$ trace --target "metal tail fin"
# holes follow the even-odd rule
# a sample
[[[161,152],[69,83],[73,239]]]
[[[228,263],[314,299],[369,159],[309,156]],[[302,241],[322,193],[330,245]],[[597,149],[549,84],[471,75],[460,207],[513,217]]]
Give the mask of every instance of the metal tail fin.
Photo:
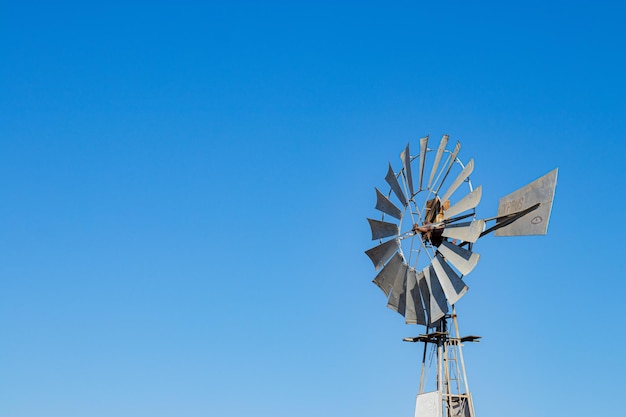
[[[509,225],[502,227],[495,231],[495,236],[545,235],[547,231],[555,190],[557,179],[558,167],[550,172],[536,180],[512,193],[500,199],[498,210],[498,223],[506,221],[506,216],[515,214],[539,203],[538,207],[525,215],[514,221]]]

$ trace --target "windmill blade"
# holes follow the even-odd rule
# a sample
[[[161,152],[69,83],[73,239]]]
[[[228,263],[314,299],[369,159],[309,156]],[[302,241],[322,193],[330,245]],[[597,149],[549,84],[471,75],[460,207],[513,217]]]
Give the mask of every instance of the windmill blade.
[[[557,168],[536,180],[514,192],[500,199],[498,210],[498,217],[503,217],[513,213],[522,211],[539,203],[539,207],[525,215],[514,221],[509,225],[499,228],[493,235],[498,236],[544,235],[546,235],[553,202],[558,172]],[[506,219],[498,219],[497,223],[506,221]]]
[[[485,222],[482,220],[476,220],[471,222],[466,222],[455,224],[451,224],[446,226],[442,234],[445,237],[451,238],[473,243],[479,238],[485,226]]]
[[[372,234],[372,240],[380,239],[391,236],[398,235],[400,230],[398,225],[394,223],[390,223],[376,220],[368,218]]]
[[[453,305],[466,293],[469,288],[461,279],[443,259],[441,254],[437,254],[433,260],[432,265],[449,303]]]
[[[463,275],[469,274],[475,267],[480,257],[480,255],[469,250],[460,247],[448,241],[444,240],[438,248],[439,252]]]
[[[436,273],[432,265],[430,265],[423,269],[424,279],[428,287],[429,297],[429,325],[433,324],[440,319],[444,317],[448,310],[445,294],[438,279],[437,278]]]
[[[409,267],[407,274],[405,297],[406,297],[405,320],[405,324],[416,324],[427,325],[418,282],[418,275],[415,269]],[[421,276],[423,280],[423,273],[420,272]]]
[[[430,291],[423,271],[417,271],[417,281],[420,295],[423,303],[424,309],[427,315],[426,319],[427,325],[431,323],[430,318],[431,311],[430,306]]]
[[[370,249],[365,252],[372,261],[375,267],[375,270],[378,270],[400,247],[398,239],[393,239],[374,247]]]
[[[465,167],[453,182],[452,184],[440,200],[443,202],[447,201],[456,190],[469,176],[472,172],[474,168],[474,161],[475,160],[471,159]]]
[[[406,207],[408,203],[404,194],[398,182],[395,174],[390,163],[389,164],[388,172],[385,178],[386,181],[390,186],[394,193],[398,199],[402,204],[402,205]]]
[[[404,263],[404,258],[398,251],[391,259],[378,274],[373,281],[388,297],[390,293],[393,285],[398,275],[402,272],[402,270]]]
[[[430,138],[427,136],[420,139],[420,152],[419,169],[419,173],[418,190],[420,191],[422,190],[423,174],[425,165],[425,161],[428,139]]]
[[[412,198],[414,194],[414,190],[413,185],[410,160],[411,160],[410,155],[409,144],[407,144],[405,150],[401,152],[400,158],[401,158],[404,168],[404,172],[406,181],[409,189],[410,194],[409,198]]]
[[[474,208],[478,205],[481,199],[482,193],[482,186],[479,186],[471,192],[460,200],[447,210],[444,211],[444,218],[448,219],[453,216]]]
[[[402,214],[401,210],[397,207],[384,195],[375,187],[377,198],[376,204],[375,208],[380,211],[387,214],[400,220],[402,218]]]
[[[436,173],[443,153],[447,145],[449,137],[448,135],[443,135],[438,148],[437,151],[427,186],[430,189],[431,186]]]
[[[391,293],[388,302],[387,307],[395,311],[404,316],[406,307],[405,300],[406,300],[405,295],[406,285],[408,266],[404,263],[403,263],[398,274],[397,274],[392,286]]]
[[[436,192],[438,194],[441,187],[445,181],[456,159],[457,155],[460,150],[461,144],[460,146],[460,142],[457,142],[448,162],[448,166],[445,174],[440,182]]]

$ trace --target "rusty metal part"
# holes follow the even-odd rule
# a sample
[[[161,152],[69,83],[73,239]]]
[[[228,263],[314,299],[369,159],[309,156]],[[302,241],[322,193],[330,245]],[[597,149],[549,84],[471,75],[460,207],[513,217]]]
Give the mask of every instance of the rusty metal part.
[[[412,230],[414,234],[420,234],[423,241],[430,243],[434,246],[438,246],[442,243],[443,239],[442,235],[445,227],[445,223],[441,222],[436,223],[426,224],[420,226],[419,224],[414,224]]]

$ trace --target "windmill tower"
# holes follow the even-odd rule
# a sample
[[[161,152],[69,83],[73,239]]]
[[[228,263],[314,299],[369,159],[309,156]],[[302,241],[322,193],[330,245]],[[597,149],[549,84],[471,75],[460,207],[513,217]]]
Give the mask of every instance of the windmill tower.
[[[424,344],[418,393],[416,398],[415,417],[475,417],[473,402],[468,382],[462,350],[464,343],[479,341],[480,336],[460,335],[455,305],[469,290],[463,278],[473,270],[479,259],[479,254],[473,251],[478,239],[493,232],[497,236],[546,235],[556,183],[557,168],[522,188],[500,199],[496,217],[477,219],[476,210],[481,198],[482,186],[474,188],[470,179],[474,166],[473,158],[465,164],[457,157],[461,147],[458,141],[452,150],[447,149],[449,136],[444,134],[435,150],[428,147],[429,136],[420,139],[418,155],[411,155],[409,145],[400,154],[402,168],[396,173],[390,162],[385,180],[390,189],[384,194],[376,188],[376,208],[381,214],[380,219],[368,219],[373,239],[379,244],[365,252],[378,272],[373,281],[386,295],[388,307],[404,316],[406,323],[424,326],[424,333],[403,340]]]

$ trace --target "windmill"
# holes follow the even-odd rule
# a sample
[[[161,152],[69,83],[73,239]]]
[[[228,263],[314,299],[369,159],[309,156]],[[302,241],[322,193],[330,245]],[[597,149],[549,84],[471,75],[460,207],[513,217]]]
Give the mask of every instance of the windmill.
[[[428,147],[429,136],[420,138],[418,155],[411,155],[409,143],[399,156],[403,167],[396,173],[390,162],[385,180],[390,189],[385,194],[376,187],[376,208],[381,214],[380,220],[368,218],[373,240],[377,240],[379,244],[365,252],[374,264],[377,274],[373,281],[386,295],[388,307],[404,316],[406,323],[425,326],[425,333],[402,340],[424,343],[419,385],[415,408],[415,417],[475,417],[472,397],[469,388],[462,349],[464,343],[479,342],[480,336],[460,335],[455,305],[469,290],[464,278],[477,264],[480,255],[474,251],[474,245],[480,238],[493,232],[495,236],[546,235],[556,183],[557,168],[531,183],[500,199],[496,216],[484,219],[476,219],[476,208],[481,200],[482,186],[473,187],[470,177],[474,168],[473,158],[464,165],[458,157],[461,146],[458,142],[452,149],[448,149],[449,136],[444,134],[435,150]],[[432,378],[430,368],[436,369]]]

